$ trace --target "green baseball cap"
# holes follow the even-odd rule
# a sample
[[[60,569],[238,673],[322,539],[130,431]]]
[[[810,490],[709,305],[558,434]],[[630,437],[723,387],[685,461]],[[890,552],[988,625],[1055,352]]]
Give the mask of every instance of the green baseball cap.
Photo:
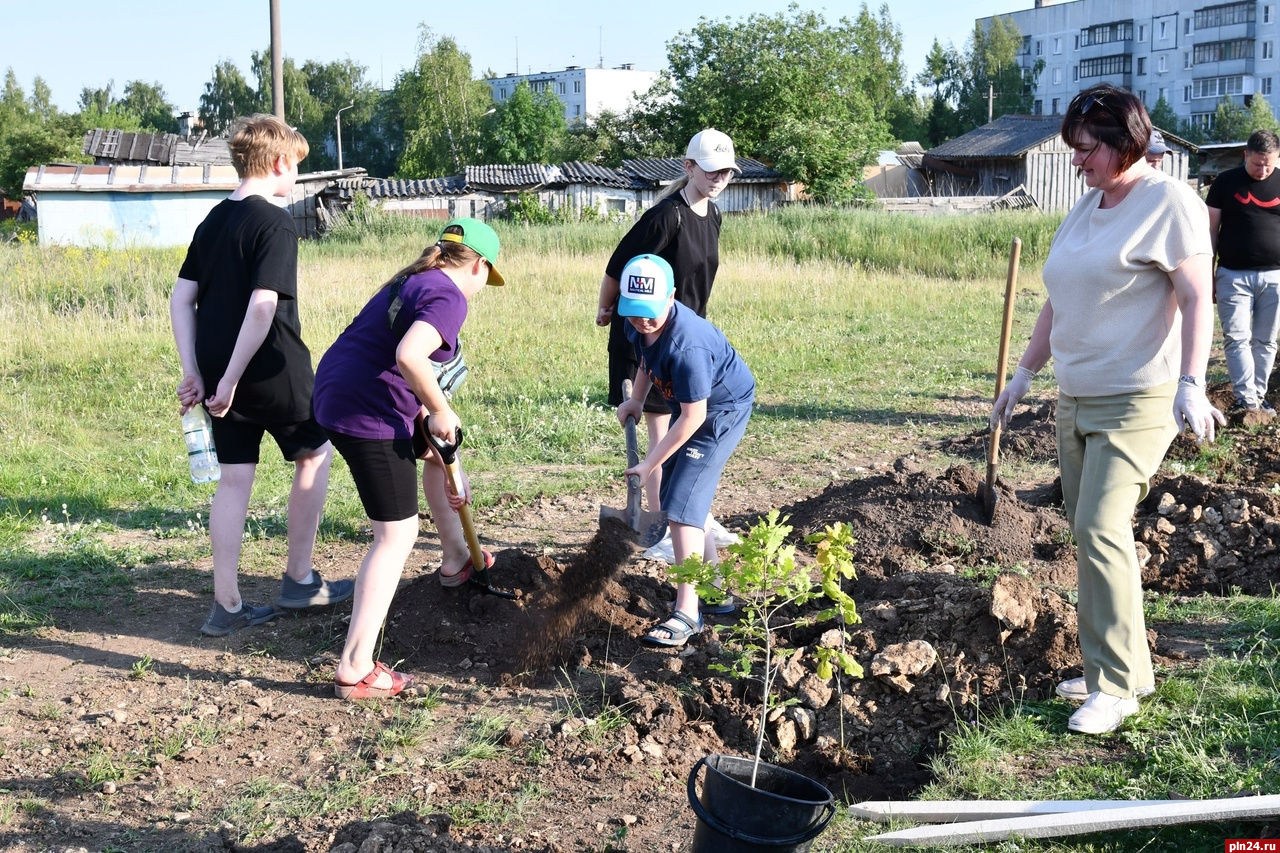
[[[486,284],[496,286],[505,285],[505,280],[495,267],[500,249],[500,241],[494,230],[487,224],[477,219],[468,217],[460,217],[449,221],[445,226],[439,239],[443,241],[457,242],[473,250],[488,262],[490,269]],[[462,230],[462,235],[446,233],[450,227],[456,227]]]

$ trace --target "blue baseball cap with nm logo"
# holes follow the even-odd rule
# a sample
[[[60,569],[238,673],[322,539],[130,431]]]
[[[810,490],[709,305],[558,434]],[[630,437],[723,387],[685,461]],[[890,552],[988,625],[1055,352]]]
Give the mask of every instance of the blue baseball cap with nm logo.
[[[657,319],[665,314],[667,303],[674,291],[674,274],[668,262],[659,256],[651,254],[644,254],[631,259],[622,270],[620,281],[620,295],[616,311],[619,316]]]

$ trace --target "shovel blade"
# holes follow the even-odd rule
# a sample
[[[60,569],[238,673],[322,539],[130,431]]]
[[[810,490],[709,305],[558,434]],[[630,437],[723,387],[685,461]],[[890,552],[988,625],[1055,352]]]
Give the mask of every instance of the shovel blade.
[[[994,522],[999,496],[993,484],[984,481],[978,483],[977,495],[983,509],[983,515],[985,522],[989,525]]]
[[[666,513],[642,510],[633,518],[629,510],[609,507],[601,505],[599,512],[599,519],[602,523],[605,519],[617,519],[632,529],[637,544],[646,549],[658,543],[665,536],[666,522]]]

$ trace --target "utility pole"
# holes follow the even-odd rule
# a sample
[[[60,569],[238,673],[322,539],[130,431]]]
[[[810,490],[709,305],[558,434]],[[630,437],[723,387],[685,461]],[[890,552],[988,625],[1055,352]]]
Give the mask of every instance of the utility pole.
[[[987,97],[988,103],[988,124],[993,120],[993,108],[994,98],[993,83],[989,80],[988,89],[989,89]]]
[[[279,0],[270,0],[271,73],[272,83],[272,109],[275,116],[283,121],[285,116],[283,73],[283,56]]]
[[[337,167],[340,172],[343,168],[343,160],[341,136],[341,121],[340,116],[342,111],[355,107],[353,102],[338,110],[335,117],[336,123],[337,161]]]

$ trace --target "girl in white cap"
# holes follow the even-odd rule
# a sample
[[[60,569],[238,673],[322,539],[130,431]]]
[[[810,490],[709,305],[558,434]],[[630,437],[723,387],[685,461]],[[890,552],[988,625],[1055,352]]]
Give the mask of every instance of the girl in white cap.
[[[690,140],[683,166],[686,175],[673,183],[660,195],[656,204],[644,213],[619,244],[608,262],[600,289],[596,324],[609,327],[609,405],[619,406],[623,401],[622,381],[635,378],[637,366],[633,352],[624,335],[624,321],[616,315],[622,269],[634,256],[653,253],[667,261],[675,273],[675,298],[699,316],[706,317],[706,308],[719,264],[718,244],[722,217],[714,201],[740,171],[731,139],[723,132],[710,128],[701,131]],[[657,445],[666,433],[671,419],[667,406],[655,392],[643,402],[650,448]],[[661,475],[660,467],[644,482],[649,510],[658,510]],[[715,521],[708,516],[708,547],[713,558],[715,544],[709,532]]]

